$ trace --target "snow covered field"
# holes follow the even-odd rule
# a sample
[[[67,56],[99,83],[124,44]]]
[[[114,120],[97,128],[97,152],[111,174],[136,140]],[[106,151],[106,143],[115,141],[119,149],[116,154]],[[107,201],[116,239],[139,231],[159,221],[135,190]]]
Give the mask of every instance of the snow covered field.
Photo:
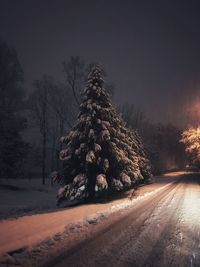
[[[15,217],[21,216],[27,214],[31,214],[49,210],[53,210],[56,209],[56,199],[57,187],[55,186],[52,187],[49,180],[46,181],[46,185],[41,185],[41,179],[0,179],[0,194],[1,198],[0,205],[0,219]]]

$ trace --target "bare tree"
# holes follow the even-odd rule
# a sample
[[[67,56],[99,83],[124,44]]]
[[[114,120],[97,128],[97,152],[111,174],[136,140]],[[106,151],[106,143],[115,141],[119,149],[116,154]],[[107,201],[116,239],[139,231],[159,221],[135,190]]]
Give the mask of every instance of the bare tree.
[[[55,82],[51,76],[43,76],[41,80],[35,80],[34,85],[35,89],[29,98],[29,106],[34,116],[37,128],[38,128],[42,138],[42,177],[43,185],[45,182],[45,176],[48,169],[54,170],[55,166],[58,170],[58,155],[61,148],[61,144],[59,140],[60,136],[64,135],[64,131],[71,129],[73,120],[74,120],[73,113],[74,113],[72,99],[73,99],[72,94],[66,86],[61,83]],[[47,155],[47,150],[49,152]]]
[[[71,56],[68,61],[64,61],[63,64],[65,75],[66,73],[67,86],[71,91],[73,95],[76,106],[79,110],[80,100],[80,94],[83,89],[88,78],[87,76],[95,65],[99,65],[95,61],[85,64],[84,60],[83,60],[78,56]],[[114,83],[112,83],[105,81],[105,85],[107,92],[110,94],[111,98],[114,94],[115,87]],[[102,76],[106,79],[108,75],[107,75],[106,71],[102,71]]]
[[[29,98],[30,107],[33,114],[39,127],[39,130],[41,134],[42,138],[42,183],[45,184],[46,166],[46,155],[47,145],[48,125],[48,99],[49,77],[45,76],[40,80],[38,80],[34,81],[34,85],[35,89]]]
[[[124,104],[119,107],[119,111],[121,112],[123,118],[126,122],[128,126],[135,129],[140,130],[142,129],[145,118],[144,114],[141,109],[132,104],[131,104],[125,103],[127,104]]]
[[[76,104],[79,109],[80,99],[80,92],[83,87],[83,85],[85,78],[85,64],[83,60],[78,56],[71,56],[68,62],[64,61],[63,63],[64,71],[65,72],[68,86],[69,87],[71,88],[74,98]]]
[[[48,103],[51,109],[53,117],[52,122],[51,121],[52,126],[50,130],[52,135],[52,140],[53,148],[54,152],[53,153],[57,155],[56,159],[57,165],[57,169],[59,169],[58,162],[59,164],[59,152],[61,148],[61,143],[57,142],[57,138],[63,135],[65,130],[73,128],[72,127],[72,123],[74,120],[74,111],[72,103],[72,98],[73,98],[71,94],[63,84],[59,83],[55,84],[52,83],[52,85],[49,89],[49,94]]]

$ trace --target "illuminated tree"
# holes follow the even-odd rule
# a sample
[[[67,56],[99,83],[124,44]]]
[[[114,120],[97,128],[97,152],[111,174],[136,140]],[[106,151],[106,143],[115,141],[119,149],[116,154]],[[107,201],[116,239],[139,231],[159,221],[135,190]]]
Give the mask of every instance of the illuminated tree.
[[[126,128],[125,124],[111,103],[108,93],[103,87],[104,83],[102,76],[102,70],[97,66],[94,67],[89,75],[87,85],[84,91],[77,122],[68,135],[61,138],[61,140],[65,146],[60,153],[60,158],[63,162],[63,172],[55,174],[55,180],[63,184],[58,193],[58,202],[67,199],[71,200],[79,198],[92,198],[96,195],[106,191],[110,192],[123,190],[129,188],[138,182],[142,181],[150,176],[150,167],[141,140],[137,133]]]
[[[184,143],[186,147],[185,151],[191,155],[192,159],[192,163],[196,165],[200,166],[200,126],[196,127],[198,128],[191,127],[186,130],[182,133],[182,140],[181,138],[180,142]]]

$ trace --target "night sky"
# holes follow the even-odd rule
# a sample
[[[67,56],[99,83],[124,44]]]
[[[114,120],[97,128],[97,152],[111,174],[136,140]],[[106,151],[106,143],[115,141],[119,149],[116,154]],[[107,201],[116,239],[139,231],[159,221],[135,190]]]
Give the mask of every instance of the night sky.
[[[8,44],[16,49],[24,71],[25,79],[25,87],[27,91],[31,90],[33,80],[39,78],[44,74],[51,74],[58,80],[63,80],[62,61],[72,55],[79,55],[87,61],[98,61],[104,66],[109,76],[109,80],[113,82],[116,86],[114,102],[118,104],[127,102],[132,103],[141,108],[150,120],[165,122],[171,121],[181,126],[189,123],[193,123],[200,119],[200,1],[168,0],[153,1],[105,0],[91,1],[83,0],[0,0],[0,38]]]

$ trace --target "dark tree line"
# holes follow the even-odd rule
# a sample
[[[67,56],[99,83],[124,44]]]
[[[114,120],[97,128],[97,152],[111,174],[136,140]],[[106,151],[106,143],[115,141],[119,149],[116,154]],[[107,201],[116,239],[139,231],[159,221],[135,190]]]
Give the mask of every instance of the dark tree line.
[[[60,168],[59,156],[59,152],[61,148],[60,138],[65,132],[70,130],[76,118],[80,101],[80,92],[84,86],[89,69],[91,69],[92,63],[86,64],[79,56],[71,57],[62,63],[65,82],[63,83],[54,80],[51,76],[45,75],[34,81],[32,88],[24,88],[23,82],[24,78],[23,71],[17,56],[15,49],[11,48],[6,44],[2,42],[0,44],[0,136],[0,178],[30,177],[28,178],[42,176],[42,182],[45,183],[45,178],[49,176],[50,172]],[[111,92],[113,89],[113,84],[108,85]]]
[[[119,109],[122,115],[128,126],[132,128],[137,130],[142,138],[144,144],[149,156],[154,174],[157,174],[165,171],[172,170],[181,169],[185,167],[186,163],[186,156],[184,150],[184,146],[179,141],[181,137],[181,130],[174,125],[170,123],[151,123],[145,116],[145,115],[140,108],[138,108],[132,104],[123,104]]]
[[[50,172],[60,168],[59,155],[61,148],[60,138],[64,133],[69,132],[76,119],[76,116],[81,99],[80,92],[85,86],[88,74],[94,64],[90,63],[86,64],[79,56],[71,57],[67,60],[63,62],[63,76],[66,78],[64,83],[56,81],[50,76],[45,75],[33,82],[33,88],[24,88],[23,81],[23,71],[16,52],[13,48],[8,47],[5,43],[1,42],[0,45],[0,178],[30,177],[41,177],[44,184],[45,178],[49,176]],[[138,130],[144,141],[150,156],[152,164],[156,172],[167,168],[166,163],[176,166],[180,166],[183,162],[183,150],[181,145],[178,141],[180,138],[179,131],[176,127],[169,125],[154,125],[149,123],[146,119],[142,111],[133,105],[124,104],[120,110],[128,126]],[[111,96],[114,92],[114,85],[109,83],[105,85]],[[105,71],[103,75],[107,78]]]
[[[21,133],[26,127],[26,119],[22,116],[24,109],[24,102],[23,79],[23,72],[15,50],[10,48],[4,43],[0,43],[0,177],[8,177],[19,176],[22,170],[22,161],[25,156],[28,145],[23,141]]]

